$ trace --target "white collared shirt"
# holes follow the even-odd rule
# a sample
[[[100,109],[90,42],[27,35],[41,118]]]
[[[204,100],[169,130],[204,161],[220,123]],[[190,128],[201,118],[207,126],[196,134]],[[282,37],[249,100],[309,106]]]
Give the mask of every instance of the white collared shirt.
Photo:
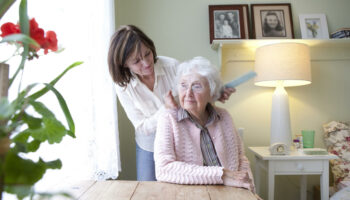
[[[162,56],[158,56],[157,62],[154,64],[155,80],[153,91],[149,90],[136,76],[129,83],[126,88],[121,87],[115,84],[116,92],[120,102],[124,109],[129,119],[135,127],[135,136],[136,142],[142,149],[153,152],[154,139],[157,125],[158,117],[164,108],[164,95],[170,90],[174,90],[175,86],[176,68],[178,64],[178,61],[172,58]]]

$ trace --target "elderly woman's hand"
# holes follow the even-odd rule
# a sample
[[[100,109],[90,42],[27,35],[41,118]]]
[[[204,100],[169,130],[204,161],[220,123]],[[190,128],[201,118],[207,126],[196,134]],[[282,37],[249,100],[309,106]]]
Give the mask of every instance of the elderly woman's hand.
[[[178,107],[178,105],[173,96],[171,91],[167,91],[169,92],[164,96],[165,107],[169,109],[177,109]]]
[[[238,180],[248,181],[249,179],[248,174],[247,172],[237,171],[232,171],[227,169],[223,169],[223,176],[231,177],[232,178]]]
[[[253,185],[252,180],[250,180],[247,172],[236,171],[232,171],[227,169],[223,169],[223,174],[222,178],[223,178],[224,185],[229,186],[238,187],[242,187],[247,189],[254,193],[254,194],[257,199],[258,200],[262,200],[255,192],[254,183]],[[241,183],[244,182],[243,184]]]
[[[227,88],[225,87],[222,92],[220,98],[218,99],[220,102],[225,103],[225,101],[229,99],[230,95],[236,91],[236,89],[234,88]]]
[[[239,187],[243,187],[251,191],[254,191],[253,185],[250,180],[247,172],[237,171],[233,171],[225,169],[223,169],[223,179],[224,185],[231,186]]]

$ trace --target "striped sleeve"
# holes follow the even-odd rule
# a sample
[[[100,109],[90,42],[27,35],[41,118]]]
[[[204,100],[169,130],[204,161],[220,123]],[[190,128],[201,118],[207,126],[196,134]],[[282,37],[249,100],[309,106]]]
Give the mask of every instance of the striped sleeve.
[[[238,166],[237,173],[247,173],[248,177],[248,180],[238,180],[240,179],[235,180],[237,188],[238,187],[243,187],[249,189],[255,193],[255,187],[253,177],[250,166],[250,163],[248,159],[245,155],[243,143],[236,130],[231,117],[227,111],[223,111],[224,118],[229,124],[230,130],[233,130],[233,144],[235,145],[231,145],[231,149],[234,146],[236,146],[238,152],[231,155],[230,156],[238,162]],[[234,152],[235,151],[230,151],[230,153]]]

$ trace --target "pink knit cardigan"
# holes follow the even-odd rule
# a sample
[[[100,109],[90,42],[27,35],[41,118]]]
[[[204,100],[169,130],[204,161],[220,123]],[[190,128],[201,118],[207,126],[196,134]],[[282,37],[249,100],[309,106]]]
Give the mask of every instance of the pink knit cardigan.
[[[154,148],[154,155],[157,180],[167,182],[183,184],[223,184],[223,168],[235,171],[247,172],[250,180],[250,183],[254,191],[253,179],[250,167],[249,162],[244,153],[243,145],[234,127],[231,117],[227,111],[216,106],[215,108],[220,117],[220,120],[216,120],[207,127],[213,142],[222,167],[214,166],[203,166],[203,159],[200,146],[200,130],[188,119],[178,122],[177,117],[177,110],[168,110],[159,118]],[[236,181],[236,187],[246,187],[247,182],[240,181]]]

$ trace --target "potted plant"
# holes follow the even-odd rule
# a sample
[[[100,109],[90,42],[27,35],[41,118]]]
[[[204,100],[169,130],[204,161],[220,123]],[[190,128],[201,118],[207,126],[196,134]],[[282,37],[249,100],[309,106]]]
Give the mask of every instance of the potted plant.
[[[47,169],[60,169],[62,164],[60,160],[46,161],[40,158],[37,162],[22,156],[31,152],[35,152],[40,148],[40,144],[46,141],[51,144],[60,142],[65,135],[75,138],[75,128],[74,123],[67,105],[63,97],[58,90],[55,89],[55,84],[69,71],[83,62],[76,62],[69,66],[51,82],[42,84],[36,83],[31,84],[19,91],[15,99],[10,101],[5,94],[0,99],[0,200],[3,192],[16,194],[19,199],[29,196],[34,196],[33,185],[42,178]],[[55,32],[51,31],[46,32],[38,26],[34,18],[29,20],[27,13],[27,0],[21,0],[19,11],[19,24],[6,23],[1,26],[1,43],[9,43],[16,45],[18,54],[21,58],[21,62],[13,76],[9,78],[8,83],[0,83],[0,87],[11,87],[13,82],[24,68],[27,60],[38,58],[38,51],[43,49],[45,55],[50,51],[57,51],[57,41]],[[65,127],[45,105],[39,98],[51,91],[56,97],[67,121],[68,127]],[[12,4],[14,0],[0,0],[0,20],[5,13]],[[0,63],[3,68],[9,67],[4,62]],[[37,90],[40,85],[41,89]]]

